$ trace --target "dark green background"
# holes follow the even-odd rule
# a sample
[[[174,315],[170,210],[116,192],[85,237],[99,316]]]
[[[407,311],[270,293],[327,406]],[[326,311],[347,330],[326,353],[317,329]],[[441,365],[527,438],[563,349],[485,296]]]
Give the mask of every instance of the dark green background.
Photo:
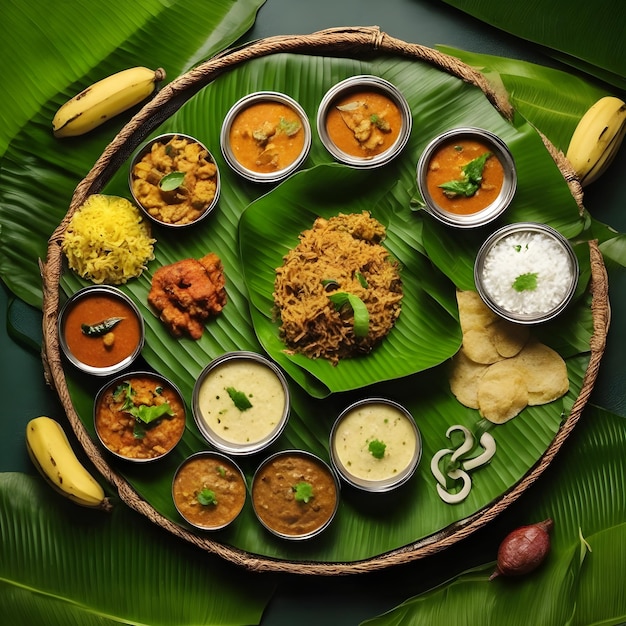
[[[433,47],[443,44],[478,52],[522,59],[551,66],[556,65],[541,49],[489,27],[438,1],[416,0],[268,0],[259,12],[256,24],[246,35],[243,42],[274,35],[310,33],[325,28],[343,26],[378,26],[391,36]],[[494,558],[495,554],[483,555],[482,550],[494,548],[488,537],[495,528],[486,528],[464,544],[425,562],[419,562],[378,573],[329,579],[276,575],[278,590],[262,621],[265,626],[285,624],[302,626],[324,624],[355,624],[393,607],[434,581],[445,579],[446,571],[457,572],[459,557],[469,564]],[[40,337],[40,312],[19,302],[14,302],[4,284],[0,283],[0,395],[3,399],[0,410],[3,432],[0,442],[0,471],[19,471],[34,473],[24,446],[24,427],[30,418],[43,414],[60,418],[62,409],[54,393],[45,383],[43,370],[36,345]],[[607,349],[591,402],[622,415],[626,415],[625,369],[623,355],[626,303],[626,271],[622,268],[610,272],[610,293],[612,320]],[[623,174],[626,170],[626,145],[608,172],[585,192],[585,205],[594,217],[621,232],[626,231],[626,203],[623,198]],[[448,567],[454,558],[454,568]]]

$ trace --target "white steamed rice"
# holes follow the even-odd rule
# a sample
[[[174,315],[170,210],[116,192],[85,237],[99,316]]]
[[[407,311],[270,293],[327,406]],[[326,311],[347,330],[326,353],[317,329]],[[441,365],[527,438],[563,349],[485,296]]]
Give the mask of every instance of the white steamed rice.
[[[484,288],[494,303],[509,312],[524,315],[533,315],[546,313],[559,306],[568,293],[572,278],[572,270],[567,252],[559,242],[546,234],[526,231],[508,235],[496,243],[485,257],[482,279]],[[521,274],[537,274],[536,289],[519,291],[512,286]]]

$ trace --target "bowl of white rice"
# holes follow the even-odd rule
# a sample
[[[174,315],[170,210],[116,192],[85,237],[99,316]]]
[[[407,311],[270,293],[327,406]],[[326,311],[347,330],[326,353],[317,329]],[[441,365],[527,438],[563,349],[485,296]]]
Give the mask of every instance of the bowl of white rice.
[[[474,267],[474,277],[477,291],[487,306],[504,319],[521,324],[532,324],[549,321],[566,309],[576,290],[579,274],[578,260],[569,241],[553,228],[539,223],[525,222],[511,224],[496,231],[482,245],[477,255]]]

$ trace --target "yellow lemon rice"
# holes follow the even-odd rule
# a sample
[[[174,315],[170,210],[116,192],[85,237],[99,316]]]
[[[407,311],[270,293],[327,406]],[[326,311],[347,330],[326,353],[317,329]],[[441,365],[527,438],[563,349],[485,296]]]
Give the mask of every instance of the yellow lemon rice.
[[[62,250],[66,256],[70,268],[83,278],[98,284],[104,283],[113,285],[126,283],[129,279],[139,276],[146,267],[147,262],[154,258],[153,247],[156,240],[151,237],[150,226],[139,211],[129,200],[120,197],[95,194],[87,199],[71,218],[62,241]]]

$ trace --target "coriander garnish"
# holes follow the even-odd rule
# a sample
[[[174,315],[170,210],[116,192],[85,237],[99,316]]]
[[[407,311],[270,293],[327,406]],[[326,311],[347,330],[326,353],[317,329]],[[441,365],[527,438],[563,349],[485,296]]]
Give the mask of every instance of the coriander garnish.
[[[486,152],[469,162],[461,169],[462,175],[460,179],[446,182],[439,186],[445,195],[451,198],[458,196],[472,197],[478,190],[482,181],[483,173],[486,161],[492,156],[492,152]]]
[[[374,458],[378,459],[382,459],[384,456],[386,448],[386,444],[378,439],[375,439],[370,441],[368,446],[368,450]]]
[[[226,389],[231,399],[235,405],[240,411],[244,411],[252,407],[252,403],[250,401],[248,396],[243,392],[238,390],[233,387],[227,387]]]
[[[294,493],[294,499],[297,501],[307,503],[314,497],[313,492],[313,488],[311,484],[307,482],[302,481],[293,486],[292,489]]]

